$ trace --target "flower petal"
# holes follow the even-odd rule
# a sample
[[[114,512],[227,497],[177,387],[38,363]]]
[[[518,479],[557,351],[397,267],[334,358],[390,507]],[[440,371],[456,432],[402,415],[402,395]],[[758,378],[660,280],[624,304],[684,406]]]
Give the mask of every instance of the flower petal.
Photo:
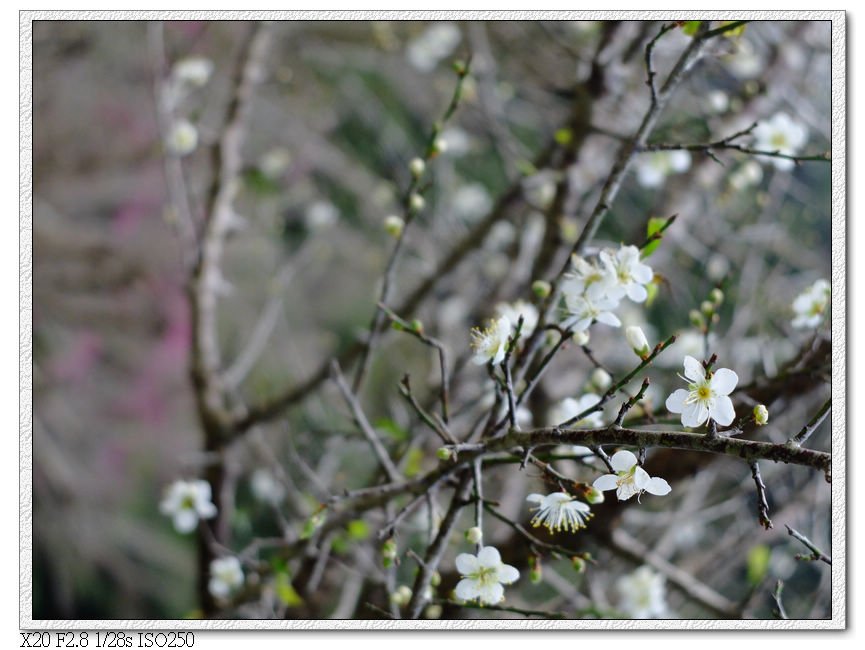
[[[665,479],[658,477],[652,477],[643,489],[653,495],[663,496],[671,492],[671,487]]]
[[[632,467],[637,464],[637,458],[631,451],[625,450],[619,450],[610,458],[611,465],[615,471],[619,472],[628,471]]]
[[[710,385],[712,390],[716,395],[725,396],[730,394],[735,388],[738,382],[738,375],[732,370],[725,368],[719,368],[714,374],[711,380]]]
[[[470,601],[478,598],[480,594],[478,581],[471,579],[462,579],[457,585],[455,591],[457,598],[464,601]]]
[[[499,567],[497,575],[498,581],[504,584],[511,584],[519,579],[519,572],[514,566],[504,564]]]
[[[735,413],[732,401],[728,396],[721,396],[716,398],[713,408],[709,412],[709,416],[720,425],[727,426],[731,424],[735,417]]]
[[[637,488],[633,481],[625,481],[617,488],[617,496],[620,501],[624,501],[629,499],[640,492],[639,488]]]
[[[602,312],[597,315],[596,319],[597,321],[608,325],[614,327],[618,327],[621,325],[621,321],[613,313],[609,312]]]
[[[601,491],[615,490],[618,486],[618,477],[613,474],[607,474],[600,477],[593,482],[593,487]]]
[[[687,354],[684,359],[684,371],[685,377],[693,382],[697,382],[703,380],[705,377],[705,371],[701,363],[693,357]]]
[[[173,522],[176,530],[181,533],[188,533],[193,531],[197,527],[198,519],[196,513],[188,509],[182,509],[175,513],[173,518]]]
[[[527,501],[537,503],[542,503],[545,499],[544,495],[534,493],[527,495],[526,499]]]
[[[688,397],[689,394],[687,390],[683,389],[676,389],[667,399],[665,405],[669,412],[678,414],[682,413],[685,407],[685,401]]]
[[[647,291],[643,285],[639,284],[630,284],[627,289],[627,294],[628,298],[635,302],[641,303],[645,301],[648,295]]]
[[[481,602],[486,604],[493,605],[497,604],[503,600],[504,596],[504,589],[502,585],[496,582],[487,584],[478,587],[478,595]]]
[[[456,556],[455,563],[456,567],[460,574],[464,576],[473,574],[477,572],[479,568],[478,559],[473,555],[465,553]]]
[[[501,559],[499,551],[494,547],[490,546],[486,546],[478,553],[477,560],[479,566],[489,568],[497,568],[501,563]]]
[[[650,482],[651,478],[647,472],[643,468],[639,466],[635,468],[634,479],[634,484],[637,489],[641,490],[645,489],[645,486]]]
[[[699,427],[707,421],[709,414],[708,407],[704,404],[700,402],[695,402],[684,406],[681,419],[684,426],[692,428]]]

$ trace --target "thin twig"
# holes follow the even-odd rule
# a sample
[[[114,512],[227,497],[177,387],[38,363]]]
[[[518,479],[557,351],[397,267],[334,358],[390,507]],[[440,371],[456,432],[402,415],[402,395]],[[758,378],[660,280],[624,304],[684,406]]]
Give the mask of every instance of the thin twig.
[[[789,440],[789,444],[797,446],[804,444],[822,423],[825,419],[830,411],[831,407],[831,397],[823,404],[819,410],[805,426],[794,436]]]
[[[769,508],[766,487],[761,475],[759,465],[757,461],[751,461],[749,464],[757,491],[758,499],[758,504],[759,522],[767,530],[774,527],[769,516]]]
[[[811,551],[811,555],[796,555],[796,559],[810,561],[821,561],[831,566],[832,562],[831,557],[827,555],[802,534],[788,525],[785,524],[789,535],[793,537],[799,541]]]
[[[782,580],[778,580],[772,595],[774,601],[776,606],[774,612],[775,616],[783,620],[787,620],[788,616],[782,602],[783,584]]]

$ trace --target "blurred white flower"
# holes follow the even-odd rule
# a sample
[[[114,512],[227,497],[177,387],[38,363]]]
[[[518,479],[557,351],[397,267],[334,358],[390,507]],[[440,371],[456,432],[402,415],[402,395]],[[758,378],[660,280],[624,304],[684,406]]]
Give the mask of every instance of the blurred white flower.
[[[210,579],[208,585],[208,590],[213,597],[222,600],[226,599],[232,593],[242,586],[244,581],[244,575],[238,558],[233,556],[228,556],[212,560],[210,567]]]
[[[754,149],[788,155],[794,155],[806,144],[808,137],[807,129],[803,124],[792,119],[787,113],[779,112],[767,121],[760,122],[752,132],[756,139]],[[778,170],[791,170],[794,166],[794,162],[788,159],[763,156],[758,157],[764,162],[773,164]]]
[[[208,519],[216,516],[217,512],[216,506],[211,502],[211,485],[205,480],[193,480],[189,481],[179,480],[169,486],[159,507],[161,514],[172,517],[175,529],[181,533],[188,533],[194,531],[200,519]]]
[[[632,573],[621,577],[616,581],[616,588],[620,596],[619,607],[624,614],[636,619],[662,618],[668,615],[667,605],[665,599],[665,578],[647,566],[642,566]]]
[[[474,351],[473,362],[478,365],[483,365],[491,362],[495,365],[501,363],[505,356],[508,340],[511,334],[512,325],[507,317],[502,316],[497,319],[491,320],[485,329],[473,328],[471,332],[471,346]]]
[[[644,286],[652,281],[654,275],[651,267],[641,262],[639,249],[634,245],[626,246],[622,245],[618,251],[604,250],[598,256],[606,268],[609,275],[615,283],[609,294],[613,298],[625,295],[634,302],[640,303],[646,301],[647,291]]]
[[[307,228],[312,231],[323,230],[333,225],[339,218],[339,211],[333,204],[327,201],[317,201],[310,204],[306,211],[304,220]]]
[[[505,303],[500,303],[496,305],[495,309],[498,315],[506,317],[512,324],[515,329],[521,315],[523,319],[520,335],[520,339],[524,339],[531,335],[537,325],[538,319],[538,309],[532,304],[522,300],[518,300],[511,304]]]
[[[210,60],[203,57],[189,57],[178,61],[173,67],[172,74],[175,80],[180,83],[195,87],[203,87],[209,80],[214,68],[213,64]]]
[[[171,127],[166,138],[166,145],[169,151],[175,155],[180,156],[184,156],[191,153],[196,149],[198,142],[198,132],[195,126],[187,120],[177,120]]]
[[[538,510],[530,522],[535,527],[544,526],[552,533],[563,529],[567,531],[574,532],[585,526],[585,522],[592,517],[588,504],[578,501],[572,496],[564,492],[556,492],[545,496],[535,493],[527,496],[527,501],[538,504],[533,510]]]
[[[452,53],[461,40],[461,34],[459,29],[454,23],[446,22],[440,22],[432,25],[422,34],[411,42],[407,49],[407,55],[410,63],[417,69],[424,72],[432,71],[440,61]]]
[[[726,111],[729,106],[729,97],[723,90],[714,90],[709,93],[706,98],[708,108],[715,113],[722,113]]]
[[[290,152],[285,147],[275,147],[266,152],[259,161],[259,168],[266,177],[273,179],[277,179],[287,170],[292,158]]]
[[[738,376],[734,371],[721,367],[708,376],[701,363],[691,356],[685,356],[684,361],[684,379],[689,382],[688,389],[677,389],[666,399],[666,407],[671,413],[680,414],[683,426],[694,428],[702,425],[710,418],[722,426],[729,426],[735,418],[734,407],[729,395],[735,388],[738,382]]]
[[[550,206],[555,196],[556,186],[556,172],[549,170],[544,170],[531,175],[522,180],[522,187],[528,203],[534,207],[541,209],[545,209]]]
[[[253,473],[251,479],[251,490],[254,497],[262,502],[275,505],[281,502],[285,496],[285,488],[282,483],[278,480],[270,470],[263,468],[258,468]]]
[[[644,187],[651,188],[659,187],[670,174],[681,173],[689,169],[691,162],[691,156],[689,152],[684,150],[674,150],[672,151],[658,151],[640,154],[636,159],[634,163],[639,184]]]
[[[757,76],[761,71],[763,67],[763,62],[760,57],[756,52],[754,47],[747,39],[739,39],[736,45],[736,51],[727,58],[727,65],[732,72],[738,77],[742,79],[749,79]]]
[[[613,455],[610,460],[613,470],[617,473],[603,475],[594,481],[593,486],[601,491],[616,490],[617,496],[620,501],[626,500],[635,495],[639,496],[642,492],[646,491],[653,495],[664,496],[672,490],[667,481],[662,478],[650,476],[643,468],[639,466],[637,457],[631,452],[626,450],[620,450]]]
[[[602,368],[596,368],[592,373],[590,377],[590,384],[594,387],[601,391],[605,391],[612,383],[612,378],[608,372]]]
[[[445,153],[451,157],[458,157],[464,155],[470,151],[472,146],[472,141],[470,135],[465,131],[458,127],[452,126],[446,128],[438,138],[445,144]]]
[[[729,182],[731,187],[735,190],[740,191],[748,187],[759,185],[763,177],[763,171],[761,165],[754,160],[748,160],[735,170],[730,176]]]
[[[476,556],[464,553],[457,556],[455,561],[456,567],[463,579],[458,583],[455,590],[457,598],[464,601],[478,600],[481,604],[496,605],[504,599],[504,591],[503,584],[510,584],[519,579],[519,571],[512,566],[502,563],[500,553],[495,547],[486,546]]]
[[[799,329],[807,329],[816,327],[822,322],[829,304],[831,293],[831,284],[824,279],[819,279],[813,285],[797,296],[792,305],[795,316],[792,322],[793,327]]]
[[[563,399],[551,409],[548,417],[551,426],[557,426],[575,417],[598,403],[601,399],[598,395],[591,393],[587,393],[578,399],[568,398]],[[599,410],[591,413],[569,426],[576,427],[595,428],[599,428],[603,426],[602,419],[603,412]]]
[[[480,184],[475,183],[461,186],[454,194],[452,198],[452,206],[456,216],[469,221],[473,221],[487,214],[492,206],[492,199],[484,186]]]
[[[592,299],[612,297],[618,299],[623,293],[614,289],[617,282],[614,272],[605,264],[601,265],[587,260],[574,254],[571,259],[571,270],[565,274],[562,284],[562,291],[564,295],[579,296],[584,295]]]

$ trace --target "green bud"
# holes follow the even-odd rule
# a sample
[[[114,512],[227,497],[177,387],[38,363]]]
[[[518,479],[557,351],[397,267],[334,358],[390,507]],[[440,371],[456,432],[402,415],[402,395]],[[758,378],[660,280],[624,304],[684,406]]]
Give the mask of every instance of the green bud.
[[[711,316],[715,311],[715,307],[713,303],[709,301],[703,301],[700,306],[700,310],[703,314],[707,316]]]
[[[577,573],[584,573],[586,569],[587,565],[586,561],[580,557],[576,556],[571,558],[572,566]]]
[[[702,314],[697,310],[691,310],[689,313],[689,321],[693,326],[701,329],[705,327],[705,321]]]
[[[424,161],[420,158],[416,157],[411,160],[409,164],[409,169],[412,175],[415,179],[419,178],[423,175],[426,166]]]
[[[423,331],[423,323],[419,319],[415,319],[411,321],[411,326],[412,330],[418,333],[422,333]]]
[[[407,585],[401,585],[391,594],[390,598],[391,602],[399,606],[405,606],[410,602],[412,595],[412,591]]]
[[[399,238],[401,235],[405,225],[404,221],[401,217],[394,215],[389,215],[383,221],[383,228],[387,233],[395,238]]]
[[[452,449],[445,447],[441,447],[436,450],[436,455],[439,460],[446,461],[450,460],[455,457],[455,453]]]
[[[465,535],[465,539],[470,543],[477,544],[481,543],[483,536],[481,529],[477,527],[472,527],[466,531]]]
[[[754,420],[757,425],[760,426],[767,424],[769,418],[769,414],[768,410],[766,406],[762,404],[759,404],[754,407],[753,412]]]
[[[431,587],[438,587],[441,583],[441,576],[439,572],[435,571],[431,577],[430,582]]]
[[[593,505],[595,504],[599,504],[604,502],[604,497],[603,492],[592,486],[591,486],[585,494],[585,498],[588,503]]]
[[[574,343],[580,346],[584,346],[589,343],[590,337],[588,331],[577,331],[572,335],[572,339]]]
[[[534,584],[540,583],[542,579],[542,567],[540,558],[537,556],[529,556],[529,567],[530,571],[529,574],[530,582]]]
[[[551,292],[551,285],[549,282],[542,280],[536,280],[532,285],[532,290],[534,294],[540,298],[545,298],[549,296]]]
[[[710,298],[716,306],[720,306],[723,302],[724,298],[724,294],[722,290],[718,288],[714,288],[710,294]]]
[[[424,209],[425,205],[425,200],[420,194],[416,193],[411,193],[409,200],[409,204],[410,210],[414,213],[419,212]]]
[[[453,68],[457,75],[461,77],[465,76],[468,70],[466,62],[458,59],[453,62]]]

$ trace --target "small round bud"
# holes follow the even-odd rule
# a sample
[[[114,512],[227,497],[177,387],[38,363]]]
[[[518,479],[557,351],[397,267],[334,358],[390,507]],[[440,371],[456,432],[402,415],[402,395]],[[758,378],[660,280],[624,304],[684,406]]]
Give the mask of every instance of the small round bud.
[[[412,595],[412,591],[407,585],[400,585],[390,596],[391,602],[399,606],[405,606],[410,602]]]
[[[171,128],[167,136],[166,146],[171,153],[177,156],[185,156],[191,153],[196,149],[198,142],[198,132],[195,126],[190,122],[186,120],[178,120]]]
[[[592,486],[587,491],[584,496],[587,502],[592,505],[599,504],[604,502],[604,497],[603,492]]]
[[[387,233],[395,238],[399,238],[401,235],[405,225],[404,221],[401,217],[394,215],[389,215],[383,221],[383,227]]]
[[[418,319],[413,319],[410,324],[413,331],[419,333],[423,333],[423,322]]]
[[[689,321],[694,327],[701,328],[705,327],[705,321],[700,311],[694,309],[689,312]]]
[[[601,368],[596,368],[591,375],[590,383],[599,390],[602,391],[606,390],[612,383],[612,379],[608,372]]]
[[[411,193],[409,200],[409,206],[412,212],[419,212],[424,209],[425,205],[425,200],[420,194],[416,193]]]
[[[453,63],[453,68],[456,73],[461,77],[467,75],[467,64],[462,60],[457,59]]]
[[[769,418],[769,414],[768,410],[766,406],[762,404],[759,404],[754,407],[753,412],[754,420],[757,425],[760,426],[767,424]]]
[[[382,546],[382,556],[387,559],[394,560],[397,556],[398,549],[395,540],[391,538],[385,541]]]
[[[434,156],[438,155],[447,151],[448,147],[447,141],[441,137],[437,137],[433,142],[431,148],[431,155]]]
[[[435,571],[432,575],[430,579],[430,585],[433,587],[438,587],[441,583],[441,576],[439,572]]]
[[[586,569],[587,564],[585,560],[580,557],[576,556],[571,558],[572,566],[577,573],[584,573]]]
[[[465,536],[467,541],[473,544],[480,544],[483,538],[483,534],[480,528],[476,527],[472,527],[466,531]]]
[[[411,160],[409,164],[409,169],[411,173],[414,178],[419,178],[423,175],[426,166],[424,161],[420,158],[416,157]]]
[[[703,301],[700,306],[700,310],[704,315],[709,316],[713,314],[715,310],[715,306],[712,302],[708,301]]]
[[[724,294],[722,290],[718,288],[714,288],[710,294],[710,298],[716,306],[720,306],[723,302],[724,298]]]
[[[625,329],[625,336],[628,343],[636,354],[641,358],[644,359],[649,355],[650,347],[644,332],[639,326],[630,326]]]
[[[580,346],[584,346],[588,344],[590,339],[588,331],[576,331],[572,336],[573,341]]]
[[[542,578],[542,566],[540,558],[536,556],[529,556],[529,565],[530,573],[529,571],[530,582],[537,584],[541,582]]]
[[[424,617],[427,619],[436,620],[441,618],[443,611],[442,605],[431,604],[426,607],[424,611]]]
[[[441,447],[437,449],[436,454],[437,458],[443,461],[448,461],[455,457],[456,454],[453,450],[446,447]]]
[[[532,283],[532,290],[534,294],[540,298],[545,298],[549,296],[551,292],[551,285],[549,282],[542,280],[538,280]]]

